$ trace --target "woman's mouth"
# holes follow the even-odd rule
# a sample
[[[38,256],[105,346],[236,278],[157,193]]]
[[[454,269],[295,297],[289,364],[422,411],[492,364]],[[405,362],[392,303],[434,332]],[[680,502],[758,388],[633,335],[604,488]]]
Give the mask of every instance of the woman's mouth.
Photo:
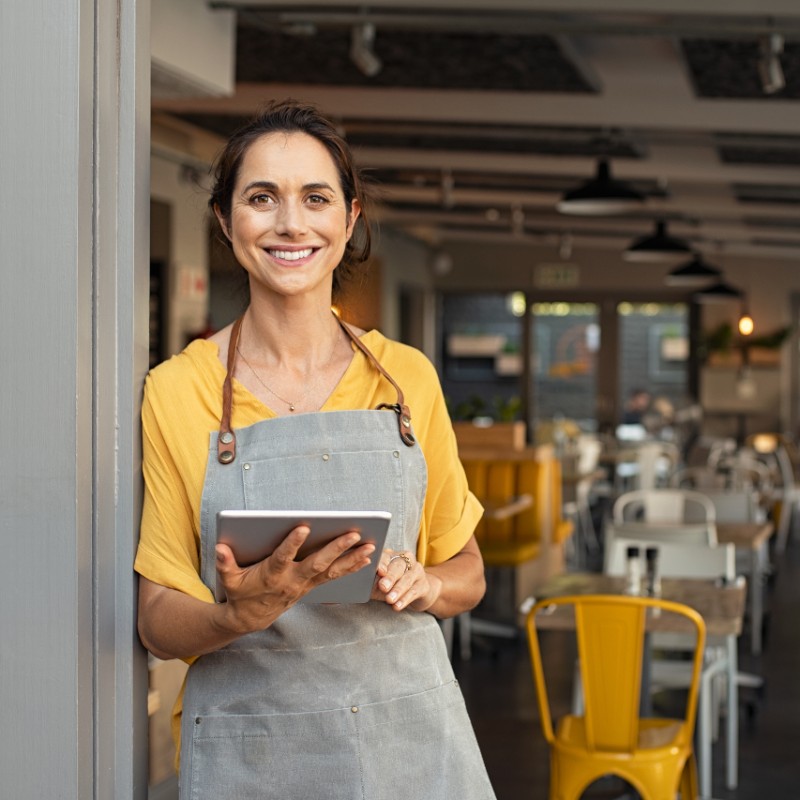
[[[297,261],[309,257],[313,252],[313,248],[306,248],[299,250],[289,250],[267,249],[268,254],[274,258],[286,261]]]

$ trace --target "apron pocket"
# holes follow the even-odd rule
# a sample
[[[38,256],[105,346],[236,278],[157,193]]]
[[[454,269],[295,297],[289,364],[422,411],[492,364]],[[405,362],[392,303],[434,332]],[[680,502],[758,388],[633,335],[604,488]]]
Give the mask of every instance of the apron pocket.
[[[365,797],[374,800],[433,800],[494,800],[495,795],[490,784],[460,689],[455,680],[436,688],[406,697],[365,707],[357,714],[364,772]]]
[[[189,776],[181,775],[181,800],[313,800],[356,800],[363,796],[358,741],[350,709],[314,713],[282,715],[235,715],[198,717],[193,723]]]

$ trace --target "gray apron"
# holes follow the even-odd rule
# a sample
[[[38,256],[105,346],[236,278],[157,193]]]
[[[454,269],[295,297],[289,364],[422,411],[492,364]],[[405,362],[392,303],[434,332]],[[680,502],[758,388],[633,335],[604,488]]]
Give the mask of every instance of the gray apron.
[[[435,617],[427,613],[394,611],[383,602],[349,605],[296,604],[265,630],[246,635],[219,651],[200,657],[189,669],[182,705],[180,800],[316,800],[493,800],[494,796]],[[410,428],[410,416],[399,388],[357,338],[343,326],[362,351],[398,391],[398,403],[385,410],[352,410],[314,413],[268,419],[234,432],[230,429],[231,383],[238,325],[232,333],[221,432],[212,434],[201,508],[201,578],[210,589],[215,585],[215,517],[218,510],[229,508],[385,509],[393,512],[386,548],[415,551],[426,484],[426,464]]]

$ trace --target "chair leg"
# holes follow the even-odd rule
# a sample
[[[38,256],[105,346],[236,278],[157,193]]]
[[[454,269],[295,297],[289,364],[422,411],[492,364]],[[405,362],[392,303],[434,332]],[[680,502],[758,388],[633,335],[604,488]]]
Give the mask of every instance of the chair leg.
[[[460,650],[460,656],[462,660],[467,661],[471,659],[471,643],[472,629],[470,611],[462,612],[458,617],[459,642]]]
[[[445,642],[448,659],[452,661],[453,647],[454,621],[452,617],[446,619],[440,620],[440,625]]]
[[[696,800],[699,796],[699,790],[696,763],[693,755],[688,758],[681,776],[680,789],[681,800]]]

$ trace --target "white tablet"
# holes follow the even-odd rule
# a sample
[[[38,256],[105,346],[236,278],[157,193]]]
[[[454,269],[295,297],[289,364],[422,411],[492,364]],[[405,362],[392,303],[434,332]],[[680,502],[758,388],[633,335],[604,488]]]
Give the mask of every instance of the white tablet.
[[[311,531],[297,558],[301,559],[344,533],[355,530],[361,534],[361,540],[357,546],[369,542],[375,545],[370,564],[356,572],[318,586],[303,597],[301,603],[364,603],[369,600],[381,552],[383,548],[392,514],[384,511],[224,510],[217,513],[217,543],[229,544],[240,567],[254,564],[270,555],[291,531],[300,524],[307,524]],[[224,591],[218,579],[216,589],[216,599],[221,602],[225,599]]]

